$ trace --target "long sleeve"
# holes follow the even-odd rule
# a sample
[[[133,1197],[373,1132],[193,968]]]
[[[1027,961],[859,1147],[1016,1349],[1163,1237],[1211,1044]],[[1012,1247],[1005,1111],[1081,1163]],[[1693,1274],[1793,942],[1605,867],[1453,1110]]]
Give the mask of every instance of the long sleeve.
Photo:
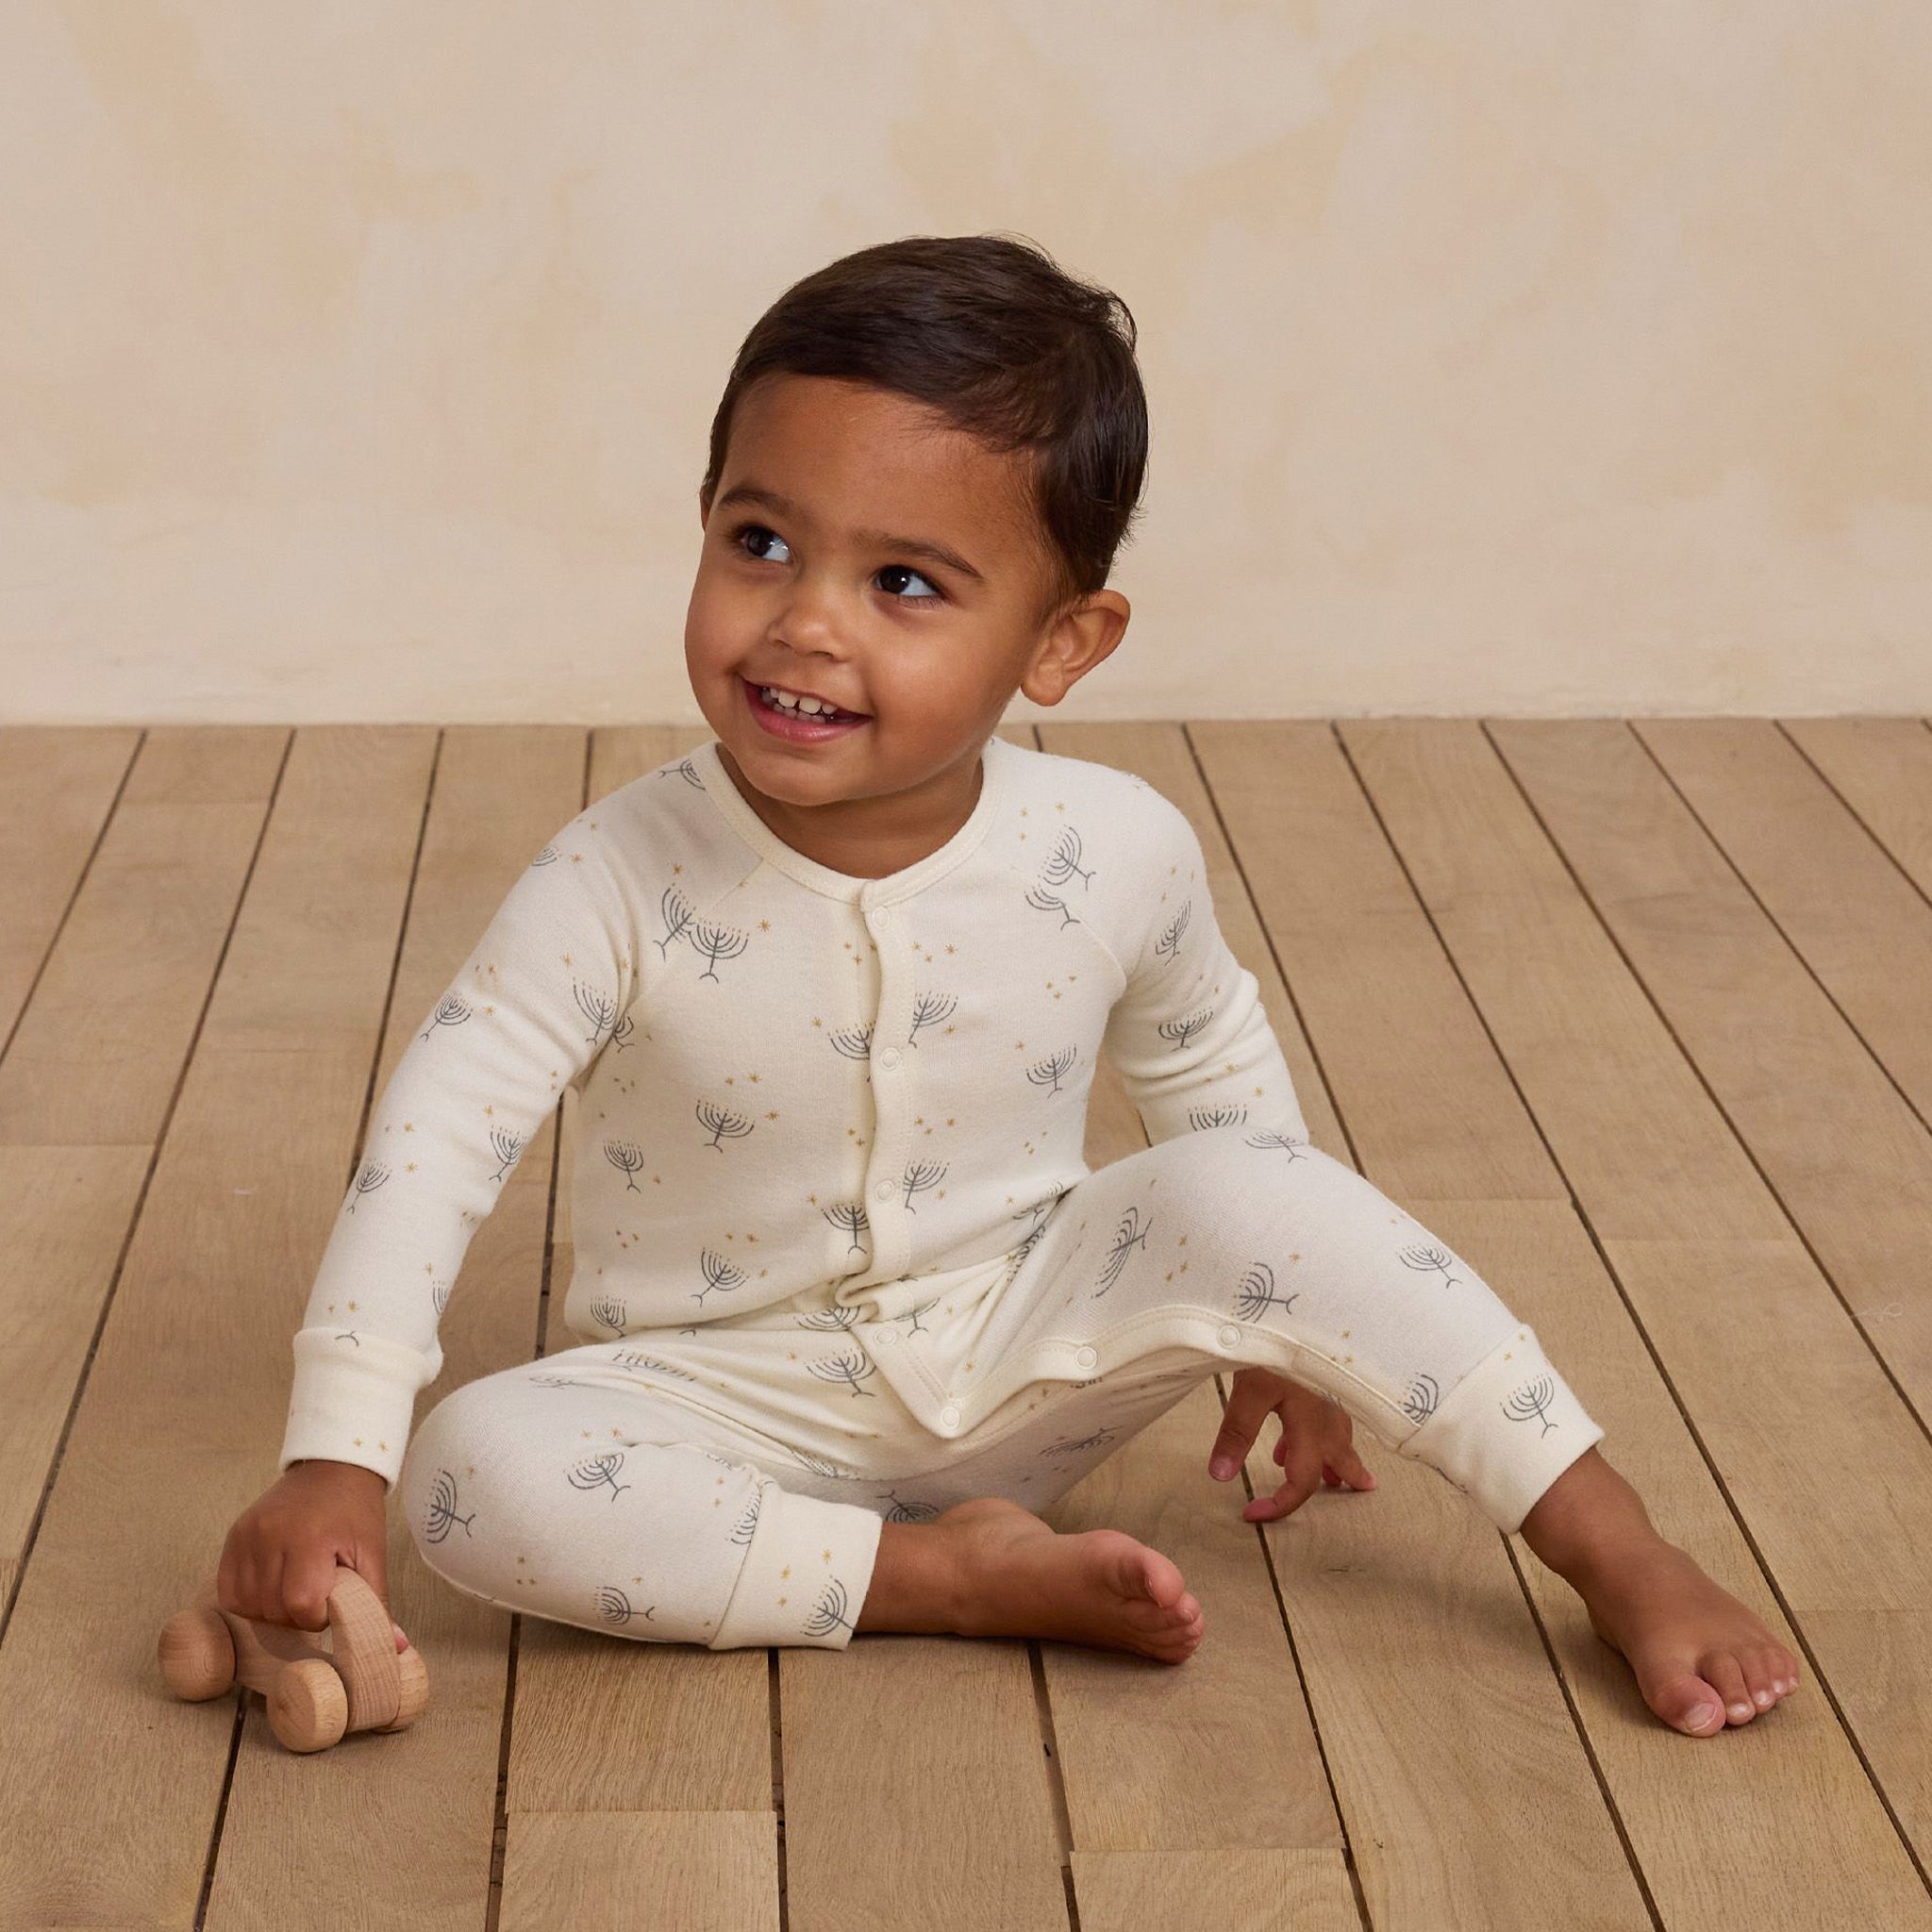
[[[392,1488],[401,1467],[416,1394],[441,1371],[438,1325],[472,1236],[501,1197],[503,1185],[564,1090],[615,1039],[621,1047],[631,1029],[635,941],[615,853],[588,821],[597,807],[566,825],[517,879],[456,978],[417,1027],[373,1111],[362,1158],[335,1223],[293,1343],[294,1375],[279,1469],[307,1457],[345,1461],[376,1470]]]
[[[1261,1001],[1257,977],[1237,961],[1215,919],[1201,845],[1185,812],[1149,786],[1151,819],[1145,841],[1145,920],[1133,957],[1121,960],[1127,982],[1109,1014],[1103,1044],[1154,1145],[1191,1130],[1233,1124],[1308,1139],[1289,1069]]]

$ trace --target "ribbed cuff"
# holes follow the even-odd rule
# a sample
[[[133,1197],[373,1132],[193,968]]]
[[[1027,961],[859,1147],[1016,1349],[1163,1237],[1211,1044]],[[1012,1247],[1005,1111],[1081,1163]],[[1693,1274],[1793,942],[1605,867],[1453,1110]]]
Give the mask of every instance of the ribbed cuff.
[[[1591,1419],[1545,1356],[1531,1327],[1519,1326],[1454,1387],[1424,1423],[1398,1445],[1398,1453],[1434,1467],[1507,1533],[1517,1531],[1527,1513],[1570,1465],[1604,1437],[1605,1430]]]
[[[351,1341],[325,1328],[304,1328],[293,1337],[294,1373],[288,1421],[277,1467],[283,1471],[296,1460],[323,1458],[357,1464],[377,1471],[393,1490],[403,1461],[417,1392],[424,1381],[425,1358],[413,1349],[371,1334]]]
[[[866,1508],[791,1492],[770,1477],[762,1483],[758,1519],[731,1599],[708,1647],[718,1649],[770,1645],[847,1648],[869,1587],[884,1524],[881,1517]]]

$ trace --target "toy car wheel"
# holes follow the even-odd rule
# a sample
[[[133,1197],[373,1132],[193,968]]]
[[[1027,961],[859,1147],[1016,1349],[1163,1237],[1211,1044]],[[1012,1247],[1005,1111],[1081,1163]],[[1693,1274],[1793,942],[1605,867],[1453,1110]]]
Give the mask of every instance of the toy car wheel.
[[[278,1674],[267,1700],[271,1728],[279,1741],[291,1751],[308,1752],[330,1747],[343,1736],[348,1719],[348,1699],[341,1678],[329,1660],[317,1657],[289,1663]]]
[[[163,1626],[158,1647],[158,1665],[164,1681],[174,1695],[186,1701],[205,1701],[227,1690],[235,1680],[237,1661],[232,1634],[217,1607],[198,1603],[175,1614]]]

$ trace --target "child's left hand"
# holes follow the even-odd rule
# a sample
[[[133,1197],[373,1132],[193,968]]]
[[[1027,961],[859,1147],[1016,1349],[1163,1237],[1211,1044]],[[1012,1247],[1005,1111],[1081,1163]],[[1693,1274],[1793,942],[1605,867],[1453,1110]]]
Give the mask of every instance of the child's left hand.
[[[1273,1498],[1253,1498],[1242,1509],[1243,1521],[1273,1521],[1293,1512],[1315,1491],[1323,1479],[1352,1489],[1373,1490],[1376,1480],[1361,1462],[1352,1444],[1352,1418],[1344,1408],[1318,1392],[1268,1371],[1249,1367],[1236,1373],[1222,1424],[1210,1455],[1210,1474],[1218,1480],[1229,1479],[1241,1466],[1267,1413],[1278,1413],[1284,1425],[1274,1454],[1287,1479]]]

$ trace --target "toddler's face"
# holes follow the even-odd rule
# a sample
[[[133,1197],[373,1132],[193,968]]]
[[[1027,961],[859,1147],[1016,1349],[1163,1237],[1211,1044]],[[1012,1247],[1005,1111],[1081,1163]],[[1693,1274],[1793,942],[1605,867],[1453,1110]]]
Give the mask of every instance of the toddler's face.
[[[714,502],[700,506],[704,541],[685,625],[687,667],[703,714],[745,777],[765,796],[802,808],[944,787],[993,731],[1016,688],[1049,705],[1117,643],[1129,608],[1117,591],[1098,591],[1073,616],[1042,624],[1039,613],[1050,578],[1044,541],[1025,494],[1023,458],[996,456],[903,395],[843,380],[784,375],[760,380],[740,400]],[[774,734],[758,718],[765,685],[824,699],[864,717],[856,726],[813,741]]]

